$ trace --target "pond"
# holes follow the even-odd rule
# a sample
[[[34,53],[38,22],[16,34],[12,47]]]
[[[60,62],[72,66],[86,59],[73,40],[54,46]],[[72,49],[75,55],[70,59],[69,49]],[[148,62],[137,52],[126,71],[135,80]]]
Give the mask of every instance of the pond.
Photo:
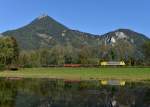
[[[0,81],[0,107],[150,107],[150,83],[149,81],[141,82],[127,82],[121,81],[119,82],[115,80],[112,80],[108,81],[104,80],[98,81],[100,80],[82,81],[68,81],[64,80],[46,79],[18,79],[8,78],[10,79],[1,78]]]

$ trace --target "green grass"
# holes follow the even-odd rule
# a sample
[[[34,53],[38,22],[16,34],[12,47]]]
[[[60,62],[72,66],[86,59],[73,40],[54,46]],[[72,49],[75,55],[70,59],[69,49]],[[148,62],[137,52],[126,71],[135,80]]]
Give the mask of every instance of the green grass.
[[[8,71],[0,72],[0,77],[16,77],[33,78],[55,78],[60,79],[77,80],[84,80],[97,79],[101,80],[102,79],[113,79],[126,80],[130,80],[134,81],[139,80],[150,80],[150,68],[24,68],[26,69],[21,69],[18,71]]]

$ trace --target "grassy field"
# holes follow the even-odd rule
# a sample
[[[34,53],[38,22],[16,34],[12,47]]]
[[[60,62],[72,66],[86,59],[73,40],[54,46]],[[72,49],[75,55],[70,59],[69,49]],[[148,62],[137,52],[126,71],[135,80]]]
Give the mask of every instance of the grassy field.
[[[0,72],[0,77],[16,77],[33,78],[55,78],[59,79],[76,80],[82,80],[99,79],[99,80],[106,79],[111,79],[128,80],[132,81],[143,80],[150,80],[150,68],[24,68],[26,69],[21,69],[18,71],[8,71]]]

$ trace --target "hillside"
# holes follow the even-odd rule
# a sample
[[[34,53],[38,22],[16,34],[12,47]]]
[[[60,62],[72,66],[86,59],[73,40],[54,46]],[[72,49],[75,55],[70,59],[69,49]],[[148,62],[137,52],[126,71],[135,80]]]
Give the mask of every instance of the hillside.
[[[143,58],[142,49],[141,45],[142,46],[144,42],[148,40],[148,38],[144,35],[133,31],[128,29],[119,29],[108,33],[103,35],[95,35],[70,29],[56,21],[52,18],[47,15],[42,16],[38,17],[29,24],[25,26],[18,29],[4,32],[2,35],[7,36],[11,36],[15,38],[19,44],[20,49],[23,50],[36,50],[42,48],[47,48],[51,49],[59,45],[59,46],[66,47],[71,47],[74,51],[78,51],[82,49],[84,47],[88,47],[87,50],[90,51],[95,58],[99,58],[100,57],[104,59],[109,59],[113,60],[112,55],[115,54],[114,56],[116,60],[124,59],[125,58],[127,59],[133,57],[137,59],[138,60]]]
[[[29,50],[42,48],[44,47],[48,47],[50,48],[58,44],[64,45],[68,45],[67,44],[74,46],[72,47],[78,47],[84,44],[95,45],[96,47],[95,39],[96,41],[95,35],[93,35],[86,33],[81,32],[72,30],[61,24],[56,21],[50,17],[48,16],[41,16],[37,18],[29,24],[21,28],[15,30],[4,32],[3,35],[8,36],[12,36],[16,38],[19,44],[21,49]]]

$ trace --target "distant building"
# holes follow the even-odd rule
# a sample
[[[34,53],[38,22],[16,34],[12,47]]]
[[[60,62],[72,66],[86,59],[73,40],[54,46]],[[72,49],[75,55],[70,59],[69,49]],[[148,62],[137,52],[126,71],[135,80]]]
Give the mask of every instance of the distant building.
[[[102,67],[103,66],[125,66],[126,65],[124,61],[104,61],[100,63]]]

